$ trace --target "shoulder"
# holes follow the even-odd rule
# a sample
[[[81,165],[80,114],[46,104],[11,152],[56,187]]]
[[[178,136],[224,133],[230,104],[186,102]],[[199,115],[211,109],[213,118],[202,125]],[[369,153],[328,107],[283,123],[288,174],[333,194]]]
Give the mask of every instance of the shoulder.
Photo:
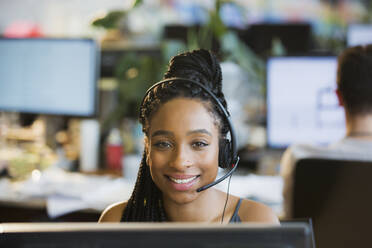
[[[117,202],[119,203],[115,203],[106,208],[101,215],[98,222],[120,222],[121,218],[122,218],[122,214],[127,204],[127,202]]]
[[[265,205],[261,203],[254,201],[246,199],[243,199],[238,213],[240,218],[243,222],[255,222],[271,224],[279,224],[279,220],[278,218],[272,209]]]
[[[321,151],[325,149],[322,147],[314,146],[310,144],[295,144],[288,147],[283,154],[283,156],[290,156],[298,159],[304,157],[310,156],[314,153],[322,152]]]
[[[324,148],[306,144],[295,144],[286,149],[283,154],[280,162],[281,168],[281,175],[286,175],[291,173],[291,171],[295,168],[293,168],[297,161],[304,158],[313,157],[318,155],[322,153],[324,153]]]

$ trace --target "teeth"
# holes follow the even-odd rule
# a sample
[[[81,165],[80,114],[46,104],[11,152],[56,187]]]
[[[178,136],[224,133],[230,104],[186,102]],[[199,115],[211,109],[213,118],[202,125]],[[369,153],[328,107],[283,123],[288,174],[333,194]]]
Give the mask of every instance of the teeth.
[[[190,182],[196,178],[198,176],[195,176],[190,178],[184,179],[177,179],[170,177],[169,177],[171,181],[172,181],[178,184],[182,184]]]

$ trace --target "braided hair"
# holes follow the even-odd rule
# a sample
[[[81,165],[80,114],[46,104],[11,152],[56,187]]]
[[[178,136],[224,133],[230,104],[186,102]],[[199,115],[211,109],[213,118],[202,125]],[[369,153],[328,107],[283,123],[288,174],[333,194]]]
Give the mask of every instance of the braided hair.
[[[219,128],[221,138],[225,137],[228,131],[228,127],[223,118],[221,111],[213,102],[211,96],[195,85],[187,81],[178,82],[180,79],[176,82],[172,81],[158,85],[149,93],[144,100],[140,110],[140,121],[142,125],[143,132],[148,136],[148,129],[152,117],[163,104],[174,98],[181,97],[200,100],[215,119],[215,123]],[[222,76],[221,69],[216,57],[211,52],[201,49],[180,54],[172,58],[167,71],[164,75],[164,79],[176,77],[189,79],[200,83],[213,92],[227,110],[227,104],[222,89]],[[168,220],[163,206],[162,193],[152,180],[149,167],[146,162],[147,153],[145,148],[142,159],[133,193],[128,201],[122,217],[122,221],[129,222],[163,222]]]

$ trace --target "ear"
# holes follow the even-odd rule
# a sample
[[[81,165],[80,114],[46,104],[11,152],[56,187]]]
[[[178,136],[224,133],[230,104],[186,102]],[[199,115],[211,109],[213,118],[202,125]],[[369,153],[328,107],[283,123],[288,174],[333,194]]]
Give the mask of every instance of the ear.
[[[340,91],[338,90],[340,89],[336,89],[335,92],[338,99],[338,105],[340,106],[344,106],[344,102]]]

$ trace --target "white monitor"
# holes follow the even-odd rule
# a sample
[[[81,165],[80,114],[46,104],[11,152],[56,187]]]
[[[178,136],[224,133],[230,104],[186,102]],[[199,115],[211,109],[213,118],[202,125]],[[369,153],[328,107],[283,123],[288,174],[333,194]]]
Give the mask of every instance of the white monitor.
[[[370,44],[372,43],[372,25],[370,24],[352,24],[348,26],[347,35],[347,46],[365,45]]]
[[[337,97],[335,93],[336,87],[337,57],[273,57],[268,60],[267,67],[267,138],[268,146],[274,148],[284,148],[294,143],[302,143],[319,145],[328,144],[336,141],[342,138],[345,134],[345,127],[344,112],[343,108],[338,105]]]
[[[98,49],[96,44],[93,40],[87,39],[4,39],[0,39],[0,110],[16,112],[79,116],[90,116],[94,115],[96,111],[97,98],[98,54]]]

